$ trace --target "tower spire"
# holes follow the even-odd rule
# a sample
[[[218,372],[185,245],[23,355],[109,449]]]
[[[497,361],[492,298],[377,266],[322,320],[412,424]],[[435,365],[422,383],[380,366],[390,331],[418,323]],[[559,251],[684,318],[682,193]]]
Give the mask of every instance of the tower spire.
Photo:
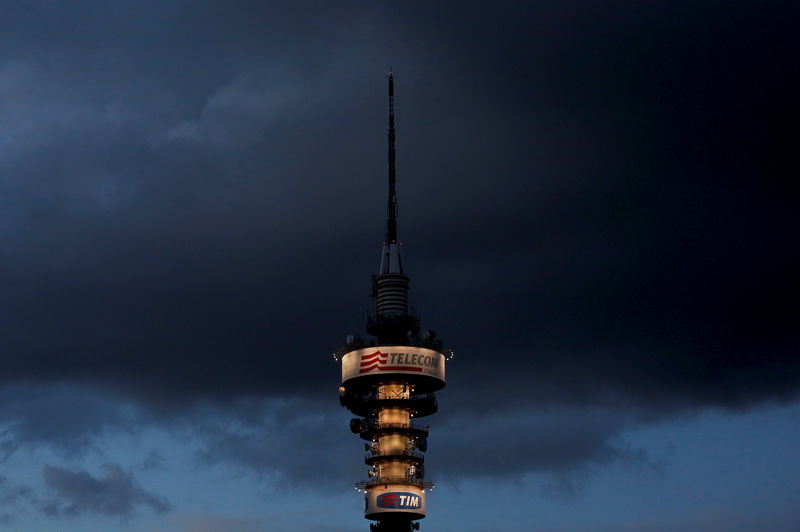
[[[396,183],[395,162],[395,136],[394,113],[394,90],[393,75],[390,69],[388,78],[389,114],[388,137],[388,179],[389,185],[388,194],[387,217],[386,243],[389,245],[397,243],[397,201],[395,183]]]

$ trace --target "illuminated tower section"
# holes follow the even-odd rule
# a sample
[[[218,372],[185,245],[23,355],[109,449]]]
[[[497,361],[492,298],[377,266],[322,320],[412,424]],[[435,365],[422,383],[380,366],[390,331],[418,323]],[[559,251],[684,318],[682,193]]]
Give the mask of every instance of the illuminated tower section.
[[[395,142],[393,76],[389,73],[389,92],[388,166],[389,188],[387,211],[386,240],[383,245],[379,273],[373,277],[374,312],[368,318],[367,331],[374,339],[365,341],[355,335],[347,336],[347,343],[334,353],[334,359],[341,361],[342,383],[339,389],[340,403],[358,417],[351,420],[350,429],[366,441],[365,446],[368,479],[355,484],[365,495],[365,518],[378,522],[370,525],[371,532],[407,532],[420,529],[416,521],[426,516],[426,491],[434,486],[425,479],[425,455],[429,428],[417,420],[437,412],[435,392],[445,387],[445,362],[452,354],[430,330],[420,332],[419,317],[408,307],[409,277],[404,273],[397,235],[397,201],[395,187]]]

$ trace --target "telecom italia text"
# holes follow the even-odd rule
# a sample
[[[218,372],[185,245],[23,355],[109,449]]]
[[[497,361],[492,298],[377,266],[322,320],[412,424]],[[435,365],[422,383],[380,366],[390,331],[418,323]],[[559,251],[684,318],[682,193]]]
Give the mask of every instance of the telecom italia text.
[[[387,353],[390,358],[388,362],[389,365],[414,365],[435,368],[440,368],[440,357],[431,356],[418,353],[407,353],[401,352],[399,353]]]

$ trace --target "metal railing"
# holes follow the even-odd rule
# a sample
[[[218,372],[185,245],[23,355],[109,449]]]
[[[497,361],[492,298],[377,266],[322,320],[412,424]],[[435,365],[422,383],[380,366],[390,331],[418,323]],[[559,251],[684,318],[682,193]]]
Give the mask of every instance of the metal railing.
[[[436,402],[436,398],[434,393],[420,394],[411,394],[408,392],[404,392],[376,392],[366,397],[371,400],[397,400],[420,401],[431,401]]]
[[[431,489],[434,487],[434,483],[414,477],[408,476],[403,477],[380,477],[369,480],[360,481],[355,484],[355,488],[363,489],[374,486],[379,485],[400,484],[411,485],[427,489]]]
[[[397,428],[398,429],[404,429],[420,431],[427,433],[429,430],[430,425],[422,425],[411,422],[373,422],[365,424],[364,431],[391,429]]]
[[[372,451],[366,453],[365,459],[377,458],[386,457],[392,457],[396,456],[401,457],[410,457],[420,459],[424,459],[424,455],[422,452],[413,450],[403,450],[400,449],[396,450]]]
[[[353,394],[352,397],[356,400],[363,402],[367,401],[384,400],[424,401],[429,401],[436,402],[436,398],[434,393],[418,394],[412,394],[408,391],[376,392],[366,394]]]

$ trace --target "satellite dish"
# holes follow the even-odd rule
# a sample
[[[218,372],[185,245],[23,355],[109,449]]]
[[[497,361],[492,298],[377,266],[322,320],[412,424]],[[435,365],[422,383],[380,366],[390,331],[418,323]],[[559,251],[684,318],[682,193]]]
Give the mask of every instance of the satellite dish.
[[[425,469],[423,464],[421,464],[416,467],[415,474],[416,478],[421,479],[423,479],[425,474]]]
[[[349,425],[351,432],[358,433],[362,432],[364,428],[364,424],[362,418],[352,418]]]
[[[427,437],[421,437],[417,439],[417,447],[420,451],[425,452],[427,451]],[[351,423],[351,428],[352,426],[352,421]]]

